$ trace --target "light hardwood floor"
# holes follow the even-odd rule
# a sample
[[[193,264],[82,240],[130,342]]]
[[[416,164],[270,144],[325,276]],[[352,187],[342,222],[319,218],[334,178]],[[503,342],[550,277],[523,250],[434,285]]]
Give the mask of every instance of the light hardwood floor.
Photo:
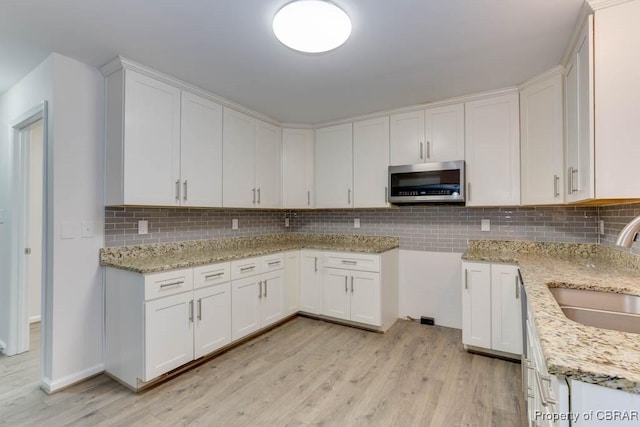
[[[461,331],[444,327],[420,325],[414,322],[400,321],[384,335],[301,317],[293,320],[151,390],[136,395],[103,374],[60,392],[49,396],[39,389],[39,330],[32,330],[32,352],[11,358],[0,356],[0,425],[59,426],[67,425],[106,426],[200,425],[205,426],[302,426],[309,425],[362,426],[460,426],[464,425],[509,427],[523,425],[524,402],[521,397],[520,364],[467,353],[461,345]]]

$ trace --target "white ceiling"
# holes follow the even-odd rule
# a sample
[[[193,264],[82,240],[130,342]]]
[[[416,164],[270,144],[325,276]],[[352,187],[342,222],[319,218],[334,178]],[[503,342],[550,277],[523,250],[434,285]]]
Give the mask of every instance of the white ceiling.
[[[305,55],[282,46],[271,32],[271,20],[277,10],[290,0],[1,0],[0,8],[0,94],[54,51],[98,67],[120,55],[203,88],[284,122],[313,124],[403,106],[435,101],[455,96],[514,85],[559,63],[583,0],[334,0],[351,16],[353,23],[352,37],[341,47],[327,54]]]

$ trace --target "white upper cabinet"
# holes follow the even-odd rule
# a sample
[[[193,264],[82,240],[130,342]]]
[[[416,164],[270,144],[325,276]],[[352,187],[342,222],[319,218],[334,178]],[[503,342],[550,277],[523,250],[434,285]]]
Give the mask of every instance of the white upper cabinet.
[[[106,205],[159,205],[168,206],[179,205],[180,165],[180,89],[127,69],[121,69],[107,76],[106,85],[107,111],[106,136]]]
[[[282,136],[280,128],[257,120],[256,148],[255,161],[255,183],[257,195],[256,202],[256,207],[265,208],[279,208],[281,205],[281,146]]]
[[[466,145],[465,150],[467,185],[467,206],[487,206],[520,205],[520,161],[519,138],[519,109],[518,94],[514,93],[465,103],[465,125]]]
[[[281,129],[231,109],[224,108],[223,143],[223,207],[260,207],[269,208],[280,207],[281,201]]]
[[[391,145],[390,156],[390,165],[401,165],[421,163],[425,162],[425,114],[424,110],[421,110],[412,112],[390,115],[390,141]]]
[[[563,99],[563,73],[559,70],[551,75],[524,87],[520,93],[521,135],[521,196],[523,205],[538,205],[563,203],[565,193],[564,182]]]
[[[293,209],[310,208],[314,207],[314,141],[313,130],[307,129],[283,129],[282,134],[282,191],[283,207]]]
[[[187,92],[182,92],[181,115],[181,132],[180,167],[182,184],[181,201],[182,206],[217,207],[222,206],[222,107],[218,104]]]
[[[464,121],[464,104],[457,104],[448,106],[432,108],[425,110],[425,142],[424,153],[425,161],[430,162],[439,162],[463,160],[465,154],[464,150],[465,144]]]
[[[353,206],[358,208],[375,207],[387,207],[389,152],[389,117],[383,117],[375,119],[357,122],[353,123]]]
[[[352,182],[353,178],[352,123],[344,124],[317,129],[315,133],[315,181],[316,195],[315,202],[317,208],[344,208],[353,207],[353,191]]]

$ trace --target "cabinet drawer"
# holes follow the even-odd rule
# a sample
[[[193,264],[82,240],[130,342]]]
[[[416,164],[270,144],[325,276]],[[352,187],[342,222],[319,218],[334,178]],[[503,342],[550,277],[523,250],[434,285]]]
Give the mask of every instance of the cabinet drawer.
[[[231,263],[231,279],[235,280],[239,278],[248,277],[260,274],[261,270],[261,260],[260,256],[255,258],[250,258],[233,261]]]
[[[380,259],[379,255],[375,255],[352,253],[324,253],[324,260],[323,267],[348,269],[362,271],[380,272]]]
[[[261,263],[261,271],[262,273],[279,270],[284,268],[284,253],[278,253],[276,254],[268,255],[261,258],[262,262]]]
[[[196,267],[194,269],[194,288],[199,288],[212,285],[219,284],[230,281],[231,279],[231,269],[229,261],[222,263]]]
[[[193,289],[193,268],[174,270],[165,272],[150,274],[144,276],[145,290],[145,300],[149,300],[161,297],[172,295],[191,290]]]

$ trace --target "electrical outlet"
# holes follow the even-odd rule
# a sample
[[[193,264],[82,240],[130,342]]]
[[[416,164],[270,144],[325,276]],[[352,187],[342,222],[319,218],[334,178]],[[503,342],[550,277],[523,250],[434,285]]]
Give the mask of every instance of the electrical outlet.
[[[360,228],[360,219],[358,218],[354,218],[354,228]]]
[[[148,234],[148,221],[146,220],[142,220],[138,221],[138,234],[140,235],[144,235]]]
[[[290,220],[289,218],[285,218],[285,227],[289,227],[290,225]]]
[[[605,231],[604,220],[599,220],[599,231],[600,235],[604,235],[605,233]]]
[[[489,232],[490,230],[490,219],[481,219],[481,231],[484,232]]]
[[[232,230],[237,230],[239,227],[238,223],[238,219],[232,219]]]

